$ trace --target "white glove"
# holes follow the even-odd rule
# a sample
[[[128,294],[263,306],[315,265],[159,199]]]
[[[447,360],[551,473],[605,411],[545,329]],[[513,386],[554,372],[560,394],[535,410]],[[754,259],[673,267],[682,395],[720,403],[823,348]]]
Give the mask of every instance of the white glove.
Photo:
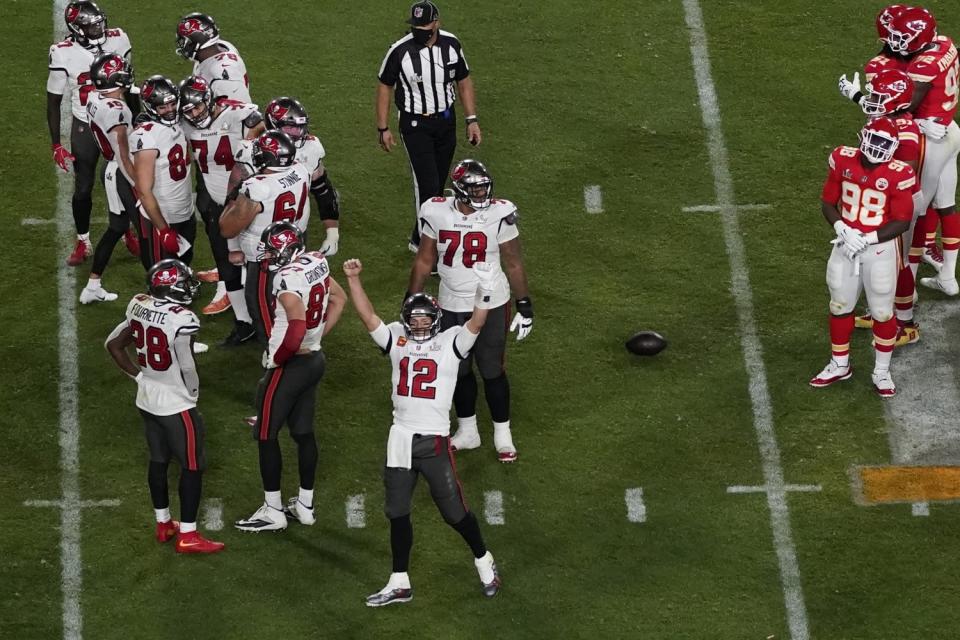
[[[517,312],[512,321],[509,330],[517,332],[517,341],[520,341],[529,335],[532,330],[533,322],[533,317],[524,317],[521,313]]]
[[[495,267],[494,263],[484,262],[477,262],[473,265],[472,270],[478,280],[475,302],[476,307],[482,309],[490,309],[491,296],[495,287],[494,283]]]
[[[852,81],[848,80],[846,74],[844,74],[839,78],[838,87],[841,94],[848,99],[853,100],[855,95],[861,92],[861,86],[859,76],[859,72],[855,72],[854,76]]]
[[[336,227],[331,227],[326,229],[326,237],[319,250],[328,257],[336,254],[338,250],[339,234],[339,229]]]
[[[846,243],[842,245],[841,250],[844,256],[851,261],[855,261],[859,255],[860,255],[865,251],[866,245],[862,248],[856,250],[852,245]]]
[[[870,244],[866,237],[860,231],[849,226],[840,220],[834,224],[834,228],[837,234],[834,244],[841,244],[846,251],[848,249],[857,253],[861,252]]]
[[[934,118],[925,118],[916,120],[917,123],[922,132],[927,136],[935,140],[939,140],[946,136],[947,130],[947,126],[940,123]]]

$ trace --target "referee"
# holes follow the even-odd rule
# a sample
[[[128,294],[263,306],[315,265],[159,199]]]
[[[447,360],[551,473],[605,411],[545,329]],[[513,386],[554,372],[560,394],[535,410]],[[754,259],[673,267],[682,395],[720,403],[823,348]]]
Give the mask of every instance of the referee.
[[[433,2],[425,0],[411,6],[410,32],[390,47],[380,67],[376,106],[376,113],[380,147],[387,152],[396,144],[387,122],[391,89],[399,114],[399,131],[412,168],[414,181],[415,217],[409,247],[415,253],[418,249],[420,239],[417,220],[420,204],[430,198],[443,195],[443,190],[456,147],[456,118],[454,103],[458,94],[464,106],[467,139],[473,146],[481,143],[481,132],[477,119],[473,85],[468,65],[457,36],[439,29],[439,10]]]

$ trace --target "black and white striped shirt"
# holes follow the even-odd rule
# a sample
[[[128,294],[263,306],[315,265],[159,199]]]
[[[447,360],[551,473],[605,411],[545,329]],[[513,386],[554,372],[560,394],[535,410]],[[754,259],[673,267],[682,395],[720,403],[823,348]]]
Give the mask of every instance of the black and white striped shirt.
[[[416,115],[429,115],[441,113],[453,106],[456,98],[454,84],[468,76],[470,72],[459,41],[453,34],[440,29],[436,44],[430,47],[417,45],[409,33],[391,46],[382,63],[379,74],[380,83],[395,87],[395,102],[399,112]]]

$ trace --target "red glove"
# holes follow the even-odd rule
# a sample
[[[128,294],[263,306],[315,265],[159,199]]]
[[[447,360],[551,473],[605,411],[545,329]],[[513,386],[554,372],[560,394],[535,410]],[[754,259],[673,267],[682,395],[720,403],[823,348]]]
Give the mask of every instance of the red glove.
[[[52,144],[53,158],[56,164],[65,172],[70,172],[70,164],[75,160],[75,156],[70,153],[61,143]]]
[[[175,229],[169,226],[159,231],[161,245],[165,252],[177,255],[179,251],[178,235]]]

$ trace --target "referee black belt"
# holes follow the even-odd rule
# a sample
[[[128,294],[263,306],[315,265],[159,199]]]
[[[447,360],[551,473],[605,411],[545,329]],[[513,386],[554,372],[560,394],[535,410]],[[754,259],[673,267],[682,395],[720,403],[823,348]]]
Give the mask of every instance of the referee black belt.
[[[420,119],[420,118],[433,119],[451,119],[453,116],[452,110],[448,110],[448,111],[436,113],[426,114],[421,114],[406,112],[404,112],[404,115],[409,118]]]

